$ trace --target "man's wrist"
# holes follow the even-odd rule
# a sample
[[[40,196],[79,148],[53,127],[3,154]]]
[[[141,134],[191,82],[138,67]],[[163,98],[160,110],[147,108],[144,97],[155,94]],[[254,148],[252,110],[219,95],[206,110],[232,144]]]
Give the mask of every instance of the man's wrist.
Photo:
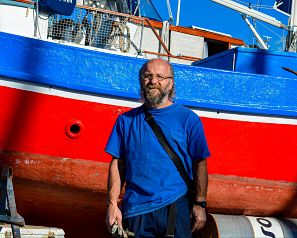
[[[194,201],[194,205],[201,206],[199,207],[206,208],[207,204],[208,203],[204,200],[205,201]]]
[[[108,207],[113,206],[117,206],[117,201],[115,201],[108,199],[107,201],[107,205]]]

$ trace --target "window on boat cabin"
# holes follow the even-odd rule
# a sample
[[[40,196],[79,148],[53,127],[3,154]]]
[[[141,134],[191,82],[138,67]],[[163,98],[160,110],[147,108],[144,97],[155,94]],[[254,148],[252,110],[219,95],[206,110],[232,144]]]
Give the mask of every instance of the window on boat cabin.
[[[206,43],[207,41],[208,49],[208,56],[211,56],[221,52],[229,49],[229,43],[227,42],[223,42],[217,41],[210,39],[205,39]]]

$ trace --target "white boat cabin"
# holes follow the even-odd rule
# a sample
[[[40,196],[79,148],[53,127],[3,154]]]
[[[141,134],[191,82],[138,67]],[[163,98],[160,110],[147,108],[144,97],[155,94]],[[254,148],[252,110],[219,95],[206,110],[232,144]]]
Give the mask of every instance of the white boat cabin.
[[[74,9],[71,15],[67,16],[43,10],[42,2],[47,0],[40,1],[40,3],[29,0],[0,0],[0,31],[28,37],[33,37],[43,40],[51,41],[99,50],[148,58],[161,57],[167,58],[172,62],[188,64],[234,47],[244,45],[243,41],[225,34],[195,27],[190,27],[174,26],[166,21],[154,20],[152,18],[142,17],[137,6],[131,6],[130,11],[127,4],[123,4],[123,0],[119,1],[115,0],[106,0],[94,1],[78,0]],[[132,9],[138,15],[131,14]],[[155,12],[155,19],[159,17]]]

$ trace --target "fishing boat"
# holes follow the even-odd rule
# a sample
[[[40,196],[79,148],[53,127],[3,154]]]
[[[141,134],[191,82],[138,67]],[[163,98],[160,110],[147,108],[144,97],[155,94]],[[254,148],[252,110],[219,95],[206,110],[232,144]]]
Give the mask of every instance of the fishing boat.
[[[296,64],[296,52],[283,55],[281,67],[288,68],[292,71],[274,69],[274,74],[248,71],[240,68],[242,54],[244,59],[256,54],[262,65],[269,65],[261,50],[246,50],[233,47],[245,45],[243,41],[224,34],[195,27],[189,28],[171,25],[161,21],[151,1],[144,7],[132,1],[84,1],[76,4],[74,0],[56,1],[68,7],[57,8],[46,1],[12,0],[0,0],[0,165],[13,167],[14,187],[18,211],[30,224],[62,227],[67,237],[109,237],[105,227],[106,185],[110,156],[103,151],[109,134],[118,115],[140,105],[138,71],[147,58],[162,57],[170,60],[174,66],[177,92],[175,101],[190,108],[201,117],[212,155],[209,159],[209,172],[208,211],[212,213],[230,215],[271,216],[297,218],[297,182],[296,151],[297,133],[296,76],[292,73]],[[141,9],[146,9],[153,17],[147,18]],[[273,60],[275,52],[266,50]],[[249,68],[254,68],[252,62]],[[258,71],[264,68],[259,66]]]

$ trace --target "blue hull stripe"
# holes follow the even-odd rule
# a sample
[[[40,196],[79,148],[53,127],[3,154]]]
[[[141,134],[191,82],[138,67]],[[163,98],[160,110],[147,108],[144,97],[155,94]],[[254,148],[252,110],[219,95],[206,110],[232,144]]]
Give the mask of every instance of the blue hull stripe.
[[[101,52],[23,37],[5,33],[0,33],[0,76],[45,85],[79,91],[85,93],[97,94],[134,100],[139,98],[139,91],[138,72],[145,59],[135,58]],[[287,117],[297,117],[297,79],[234,72],[174,64],[176,88],[177,89],[176,100],[184,105],[212,110],[254,114],[271,115]]]

